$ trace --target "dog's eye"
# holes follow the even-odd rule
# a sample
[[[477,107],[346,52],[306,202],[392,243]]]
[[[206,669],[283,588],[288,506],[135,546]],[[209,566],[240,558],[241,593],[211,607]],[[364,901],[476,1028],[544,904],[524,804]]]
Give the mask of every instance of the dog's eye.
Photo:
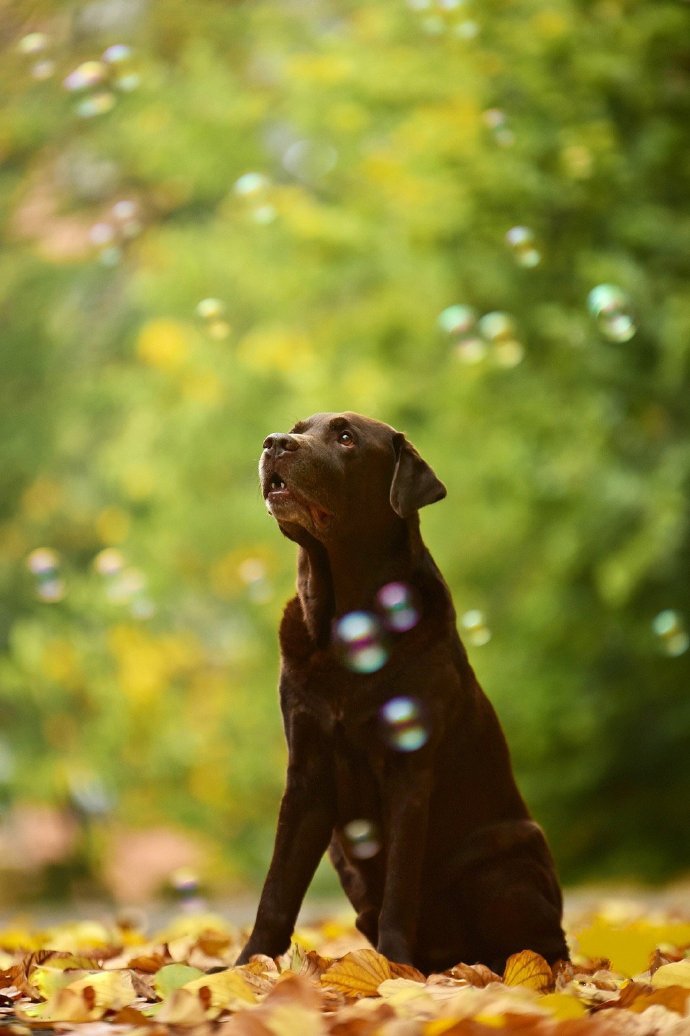
[[[340,445],[351,447],[349,446],[354,446],[354,439],[352,433],[346,430],[344,430],[338,434],[337,440]]]

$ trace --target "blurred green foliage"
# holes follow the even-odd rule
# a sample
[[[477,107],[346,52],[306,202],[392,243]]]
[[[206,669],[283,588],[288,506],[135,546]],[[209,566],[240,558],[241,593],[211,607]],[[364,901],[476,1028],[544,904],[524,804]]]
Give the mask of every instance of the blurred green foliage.
[[[161,821],[200,833],[219,848],[219,874],[241,882],[260,879],[268,856],[285,758],[275,693],[277,621],[293,580],[293,552],[264,513],[255,468],[263,436],[317,410],[359,409],[404,429],[449,487],[448,500],[422,515],[426,539],[452,586],[459,611],[482,610],[493,637],[470,654],[506,726],[523,790],[549,834],[566,880],[621,875],[662,879],[686,867],[690,851],[688,746],[690,656],[683,624],[690,609],[688,494],[689,250],[690,7],[682,0],[368,0],[257,0],[222,4],[214,0],[41,0],[2,8],[0,207],[6,245],[0,256],[2,335],[0,347],[0,793],[5,804],[42,801],[141,828]],[[510,315],[499,328],[443,330],[438,315],[455,304]],[[587,295],[602,283],[624,292],[623,313],[588,313]]]

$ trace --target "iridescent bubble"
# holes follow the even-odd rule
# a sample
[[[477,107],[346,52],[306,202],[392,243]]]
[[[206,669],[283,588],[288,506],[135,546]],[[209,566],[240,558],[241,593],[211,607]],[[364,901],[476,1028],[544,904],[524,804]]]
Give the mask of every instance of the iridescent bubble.
[[[456,304],[448,307],[441,312],[438,317],[437,322],[441,330],[450,335],[458,335],[466,333],[475,327],[477,319],[477,314],[473,307],[462,304]]]
[[[126,562],[122,553],[115,548],[105,548],[98,553],[94,558],[92,563],[95,571],[100,575],[106,578],[112,578],[120,574],[125,566]]]
[[[134,55],[131,47],[124,44],[114,44],[106,49],[102,56],[102,61],[109,67],[111,74],[111,82],[120,90],[124,92],[130,92],[136,89],[140,84],[140,77],[134,66]]]
[[[369,612],[357,611],[347,614],[335,623],[335,639],[343,664],[354,672],[363,673],[373,673],[381,669],[388,660],[388,651],[382,642],[383,631],[377,618]]]
[[[103,89],[92,92],[76,102],[75,109],[76,114],[82,118],[91,118],[107,113],[113,109],[117,100],[115,94],[110,90]]]
[[[245,199],[255,199],[265,193],[270,187],[271,183],[269,179],[265,174],[258,172],[248,172],[239,177],[233,186],[233,190],[236,195]]]
[[[347,844],[347,849],[350,856],[362,860],[371,859],[379,853],[382,847],[380,836],[377,826],[369,820],[363,819],[354,819],[343,826],[343,834]]]
[[[447,307],[440,313],[437,322],[440,329],[450,336],[456,355],[462,362],[471,364],[480,362],[487,354],[486,344],[480,336],[477,327],[477,314],[473,307],[462,304],[458,304]]]
[[[473,646],[483,646],[489,642],[492,634],[487,624],[484,613],[478,609],[471,609],[463,614],[460,621],[465,632],[466,638]]]
[[[305,139],[296,141],[288,146],[282,157],[282,164],[286,170],[299,179],[309,183],[318,182],[330,174],[336,166],[338,157],[336,149],[328,143],[323,141]]]
[[[383,615],[383,621],[386,628],[394,632],[406,632],[412,629],[418,622],[420,617],[412,590],[403,582],[392,582],[381,587],[376,596],[376,602]]]
[[[111,214],[113,219],[117,225],[121,236],[127,239],[131,239],[137,236],[142,230],[141,211],[138,203],[132,199],[120,199],[111,207]]]
[[[70,799],[77,811],[88,817],[98,817],[107,815],[114,808],[115,800],[113,794],[107,789],[103,780],[99,775],[73,772],[68,777],[68,786]]]
[[[686,629],[683,615],[672,609],[666,609],[656,615],[652,623],[653,630],[659,641],[661,649],[664,653],[672,657],[677,657],[685,653],[690,646],[690,637]]]
[[[631,309],[630,300],[624,291],[618,287],[610,284],[600,284],[589,293],[587,303],[590,312],[595,319],[603,336],[612,341],[619,342],[627,342],[635,335],[637,328]]]
[[[198,912],[204,909],[206,905],[202,895],[201,879],[198,874],[191,866],[180,866],[171,872],[168,879],[170,888],[177,897],[183,910],[189,913]]]
[[[50,40],[48,34],[37,31],[29,33],[20,39],[17,45],[19,52],[28,56],[35,56],[42,53],[48,48]]]
[[[267,224],[273,222],[277,216],[277,212],[270,199],[270,193],[272,186],[270,179],[264,174],[259,172],[248,172],[239,177],[233,187],[234,194],[243,204],[249,218],[254,222],[261,224]]]
[[[51,59],[47,58],[34,63],[31,67],[30,71],[32,78],[38,81],[44,81],[50,78],[54,75],[56,68],[55,62]]]
[[[40,547],[34,550],[28,556],[26,562],[28,568],[36,578],[35,593],[38,598],[47,603],[57,603],[64,598],[66,591],[66,586],[60,572],[61,560],[59,554],[51,548]]]
[[[515,141],[515,137],[513,132],[510,128],[506,114],[501,109],[495,108],[484,110],[483,117],[484,122],[490,131],[493,139],[500,147],[509,147],[513,145]]]
[[[491,311],[480,318],[478,328],[484,340],[491,346],[493,359],[501,366],[508,367],[514,367],[524,359],[524,348],[522,344],[517,338],[517,329],[514,319],[510,314],[499,311]]]
[[[390,699],[382,707],[379,715],[383,739],[389,747],[401,752],[412,752],[421,749],[428,741],[430,734],[429,726],[426,720],[422,706],[418,700],[411,697],[401,696]]]
[[[542,256],[537,244],[534,232],[527,226],[513,226],[506,234],[506,242],[511,250],[518,265],[527,268],[534,268],[541,262]]]
[[[272,599],[273,595],[273,589],[267,577],[267,571],[265,563],[259,558],[250,557],[243,560],[238,567],[238,575],[247,588],[249,598],[256,603],[262,604]]]
[[[75,93],[93,90],[106,84],[109,78],[108,69],[102,62],[91,60],[78,65],[64,80],[63,85],[67,91]]]
[[[517,331],[514,319],[508,313],[497,311],[493,311],[486,314],[480,318],[478,326],[483,337],[489,342],[494,343],[501,341],[514,340],[516,337]]]
[[[217,340],[225,339],[229,334],[231,327],[227,319],[227,312],[225,303],[221,299],[209,297],[201,300],[196,307],[196,315],[201,320],[208,335]]]

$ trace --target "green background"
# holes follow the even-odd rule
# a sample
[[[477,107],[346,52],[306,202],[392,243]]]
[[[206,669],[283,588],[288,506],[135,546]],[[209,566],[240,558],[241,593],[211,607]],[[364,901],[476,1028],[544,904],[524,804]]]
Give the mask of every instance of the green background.
[[[459,614],[479,608],[492,635],[487,644],[468,644],[470,656],[506,727],[522,789],[551,840],[564,879],[667,878],[686,870],[690,845],[690,662],[684,625],[690,604],[688,507],[690,5],[683,1],[371,0],[366,3],[286,0],[222,3],[215,0],[93,0],[88,3],[6,3],[1,11],[0,209],[5,243],[0,258],[0,858],[19,894],[103,887],[116,839],[162,827],[199,840],[201,879],[224,890],[258,883],[265,869],[283,776],[284,750],[275,690],[277,621],[294,579],[294,551],[266,516],[255,471],[262,439],[317,410],[354,409],[403,429],[448,486],[448,499],[423,513],[423,534],[453,590]],[[27,868],[9,860],[23,817],[39,831],[46,816],[67,828],[66,847]],[[510,315],[499,338],[444,331],[438,314],[455,304]],[[621,289],[623,334],[587,309],[588,294],[600,283]],[[87,60],[95,83],[79,92],[66,77]],[[34,574],[37,547],[56,551],[54,572]],[[534,243],[517,250],[505,238],[511,227],[528,227]],[[100,57],[115,43],[133,48],[125,64]],[[205,320],[197,305],[219,299],[224,312]],[[654,617],[669,610],[670,633],[655,633]]]

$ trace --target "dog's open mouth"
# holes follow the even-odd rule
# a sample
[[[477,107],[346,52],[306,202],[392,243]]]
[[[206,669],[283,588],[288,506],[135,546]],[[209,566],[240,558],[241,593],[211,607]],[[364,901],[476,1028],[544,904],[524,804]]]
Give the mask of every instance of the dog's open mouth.
[[[299,521],[300,514],[307,514],[311,519],[312,524],[318,529],[324,528],[331,517],[331,513],[306,497],[300,492],[296,492],[288,485],[280,474],[273,472],[265,482],[264,495],[269,511],[277,520],[283,519],[293,521]]]

